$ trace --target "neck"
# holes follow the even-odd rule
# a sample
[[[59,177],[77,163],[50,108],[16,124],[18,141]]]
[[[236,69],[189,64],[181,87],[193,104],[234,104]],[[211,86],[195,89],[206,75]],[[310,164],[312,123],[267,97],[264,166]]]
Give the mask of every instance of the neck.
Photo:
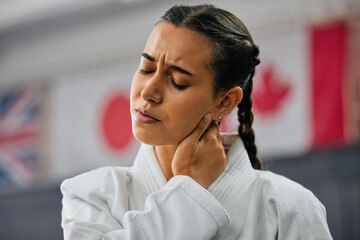
[[[155,146],[154,148],[156,157],[157,157],[159,164],[167,180],[171,179],[174,176],[172,170],[171,165],[172,167],[172,161],[175,154],[176,150],[178,146],[176,145],[163,145],[161,146]]]
[[[172,170],[171,165],[172,167],[172,161],[178,146],[179,145],[162,145],[160,146],[154,146],[154,150],[160,166],[167,180],[171,179],[174,176]],[[236,134],[227,134],[222,133],[221,135],[224,148],[226,155],[228,151],[233,143],[239,136]]]

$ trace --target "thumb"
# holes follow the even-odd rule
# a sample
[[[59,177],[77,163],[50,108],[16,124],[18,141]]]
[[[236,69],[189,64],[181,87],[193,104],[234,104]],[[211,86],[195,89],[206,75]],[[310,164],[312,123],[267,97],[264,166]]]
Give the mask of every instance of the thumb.
[[[212,118],[210,113],[207,113],[201,120],[192,132],[186,139],[186,141],[188,141],[194,144],[196,144],[207,129]]]

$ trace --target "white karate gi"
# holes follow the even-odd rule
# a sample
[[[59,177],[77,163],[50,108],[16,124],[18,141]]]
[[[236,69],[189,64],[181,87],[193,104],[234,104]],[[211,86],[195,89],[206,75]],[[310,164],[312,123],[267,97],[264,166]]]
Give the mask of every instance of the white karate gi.
[[[93,239],[168,239],[222,239],[267,240],[274,239],[285,240],[300,239],[309,240],[313,239],[320,240],[332,239],[327,225],[325,208],[311,192],[300,185],[286,178],[267,171],[253,170],[242,142],[239,138],[232,146],[227,155],[227,162],[226,169],[216,181],[206,190],[189,177],[185,176],[176,176],[167,181],[158,163],[152,146],[142,144],[133,166],[129,168],[119,167],[104,167],[75,177],[64,181],[61,187],[63,198],[62,225],[65,239],[77,240],[84,239],[88,240]]]

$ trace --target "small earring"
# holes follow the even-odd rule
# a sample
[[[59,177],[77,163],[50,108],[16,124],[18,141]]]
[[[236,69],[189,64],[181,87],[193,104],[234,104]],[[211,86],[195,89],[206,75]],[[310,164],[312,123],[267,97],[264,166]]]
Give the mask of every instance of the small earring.
[[[221,119],[221,115],[220,115],[218,120],[216,120],[216,122],[219,126],[220,125],[222,117]]]

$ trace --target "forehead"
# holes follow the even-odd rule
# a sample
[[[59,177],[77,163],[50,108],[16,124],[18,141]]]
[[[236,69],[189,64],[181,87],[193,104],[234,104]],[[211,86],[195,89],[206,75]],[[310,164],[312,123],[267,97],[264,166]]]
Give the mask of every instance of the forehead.
[[[170,23],[166,22],[159,22],[150,35],[144,51],[153,57],[157,60],[164,55],[166,61],[173,63],[175,62],[180,63],[193,68],[199,67],[210,68],[212,57],[212,43],[204,36],[188,28],[181,27],[177,27]]]

